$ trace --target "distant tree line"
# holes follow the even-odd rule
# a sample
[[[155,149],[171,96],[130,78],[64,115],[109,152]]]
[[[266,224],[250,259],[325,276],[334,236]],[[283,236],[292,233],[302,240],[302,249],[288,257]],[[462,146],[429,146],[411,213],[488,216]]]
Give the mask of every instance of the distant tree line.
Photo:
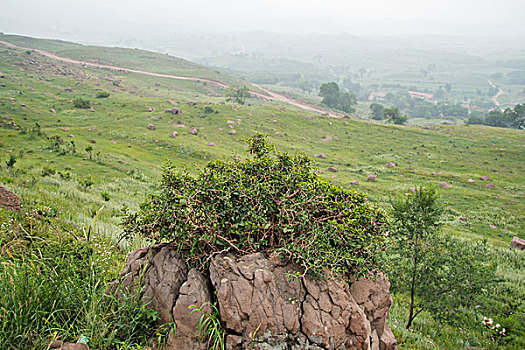
[[[513,109],[509,108],[505,109],[504,111],[496,110],[491,111],[486,114],[478,112],[472,112],[469,117],[467,123],[470,125],[484,125],[496,127],[523,129],[525,128],[525,104],[519,104],[515,105]]]

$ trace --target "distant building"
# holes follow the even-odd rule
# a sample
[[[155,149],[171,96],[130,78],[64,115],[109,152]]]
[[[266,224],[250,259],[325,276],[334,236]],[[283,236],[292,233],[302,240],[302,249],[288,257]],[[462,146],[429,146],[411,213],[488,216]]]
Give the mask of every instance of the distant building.
[[[370,92],[369,98],[368,96],[369,101],[382,101],[385,99],[386,93],[378,92],[372,92],[371,94]]]
[[[433,98],[434,96],[433,94],[423,93],[422,92],[408,91],[408,92],[411,96],[411,97],[420,99],[429,100]]]

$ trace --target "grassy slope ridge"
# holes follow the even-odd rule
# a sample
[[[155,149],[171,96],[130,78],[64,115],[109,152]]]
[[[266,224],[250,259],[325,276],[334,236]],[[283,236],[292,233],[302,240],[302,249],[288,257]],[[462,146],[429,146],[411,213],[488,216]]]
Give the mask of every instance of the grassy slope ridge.
[[[239,138],[251,136],[255,130],[271,134],[271,141],[286,151],[299,151],[311,156],[323,152],[327,158],[315,158],[322,176],[333,183],[367,192],[371,200],[384,204],[390,194],[423,183],[448,183],[452,187],[442,189],[442,195],[448,203],[445,230],[468,239],[487,239],[497,247],[507,248],[514,234],[525,239],[525,172],[523,168],[525,157],[525,137],[524,131],[473,126],[436,126],[431,128],[403,127],[346,119],[334,119],[308,113],[282,103],[252,100],[245,106],[224,104],[223,89],[199,83],[82,67],[54,61],[33,52],[0,47],[0,86],[0,118],[0,152],[1,156],[0,183],[22,196],[25,204],[47,205],[59,211],[64,216],[86,227],[93,222],[92,216],[99,211],[97,230],[115,238],[119,235],[120,208],[125,205],[135,209],[154,188],[167,158],[190,171],[214,158],[243,153],[245,147]],[[100,48],[80,46],[86,56],[95,57],[102,51],[112,51],[112,65],[144,60],[133,50]],[[77,153],[62,155],[51,149],[48,138],[55,135],[75,143]],[[501,274],[521,288],[525,285],[524,276],[516,270],[506,270]],[[42,49],[59,50],[60,42],[21,38]],[[74,108],[71,100],[79,97],[91,100],[94,111]],[[174,115],[163,111],[174,107],[168,100],[175,101],[183,115]],[[11,154],[18,160],[11,170],[4,164]],[[99,99],[95,97],[98,91],[108,91],[111,97]],[[378,174],[378,182],[366,182],[369,174]],[[396,162],[398,168],[385,168],[386,161]],[[44,135],[37,135],[34,123],[38,122]],[[92,161],[84,149],[93,146]],[[196,136],[189,133],[191,126],[199,129]],[[143,243],[131,242],[130,249]],[[480,180],[480,176],[490,176],[488,181]],[[154,124],[155,130],[147,129],[148,124]],[[338,172],[327,171],[329,167],[337,168]],[[179,136],[168,137],[175,130]],[[487,183],[495,184],[493,188],[486,188]],[[213,72],[203,68],[199,73]]]

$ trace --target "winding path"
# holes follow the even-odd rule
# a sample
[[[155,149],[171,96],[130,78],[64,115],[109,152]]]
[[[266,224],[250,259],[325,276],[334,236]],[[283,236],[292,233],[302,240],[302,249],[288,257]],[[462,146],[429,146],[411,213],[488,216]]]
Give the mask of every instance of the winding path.
[[[133,69],[110,65],[77,60],[66,57],[62,57],[50,52],[38,49],[18,46],[8,42],[0,41],[0,44],[11,48],[34,51],[46,57],[56,60],[85,67],[89,67],[112,70],[127,73],[133,73],[151,76],[173,79],[199,82],[206,83],[223,88],[228,88],[228,85],[219,81],[203,78],[188,77],[151,72],[142,70]],[[328,114],[333,117],[342,117],[340,114],[328,111],[299,100],[293,99],[284,95],[276,93],[257,84],[250,83],[251,86],[259,89],[266,94],[254,91],[250,91],[250,94],[259,98],[271,101],[276,101],[286,103],[300,108],[306,110],[324,114]]]
[[[491,87],[499,89],[498,90],[498,91],[492,98],[493,101],[496,106],[501,107],[501,106],[498,100],[499,97],[504,94],[504,91],[500,88],[495,85],[491,80],[488,80],[488,84],[489,83]]]

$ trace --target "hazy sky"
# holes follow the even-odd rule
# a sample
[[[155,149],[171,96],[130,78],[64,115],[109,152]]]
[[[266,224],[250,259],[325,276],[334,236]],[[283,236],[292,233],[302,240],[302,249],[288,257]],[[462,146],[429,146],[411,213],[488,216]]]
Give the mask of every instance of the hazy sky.
[[[387,32],[421,32],[425,33],[499,35],[525,37],[523,18],[525,11],[525,0],[311,0],[83,0],[1,0],[0,32],[62,37],[79,35],[86,36],[104,33],[117,36],[144,34],[151,35],[158,31],[202,31],[261,30],[296,32]]]

